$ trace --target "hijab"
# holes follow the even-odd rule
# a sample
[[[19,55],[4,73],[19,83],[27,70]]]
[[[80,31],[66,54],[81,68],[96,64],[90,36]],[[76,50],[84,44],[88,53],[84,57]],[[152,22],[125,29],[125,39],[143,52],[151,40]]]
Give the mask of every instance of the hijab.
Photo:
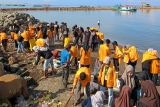
[[[144,80],[146,81],[142,81],[141,86],[141,88],[143,92],[145,95],[141,97],[143,98],[140,99],[140,101],[142,104],[143,105],[147,107],[160,107],[160,103],[159,94],[157,91],[155,84],[150,80]]]
[[[133,66],[129,65],[127,65],[127,66],[121,78],[122,78],[125,84],[126,85],[130,87],[132,90],[135,86],[135,81],[134,76],[135,78],[134,70]],[[133,76],[129,77],[131,76],[128,76],[128,72],[132,72],[133,74]]]
[[[119,95],[115,100],[115,107],[131,107],[130,102],[130,98],[132,91],[132,89],[131,88],[127,86],[123,86],[121,91]]]
[[[104,102],[105,96],[104,92],[100,91],[99,90],[96,94],[91,96],[91,101],[92,107],[104,107]]]

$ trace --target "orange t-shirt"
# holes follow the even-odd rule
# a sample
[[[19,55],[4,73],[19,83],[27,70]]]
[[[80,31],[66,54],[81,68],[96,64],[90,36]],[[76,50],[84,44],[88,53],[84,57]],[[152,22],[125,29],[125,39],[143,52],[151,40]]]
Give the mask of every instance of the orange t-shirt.
[[[72,46],[70,50],[71,56],[76,57],[78,57],[78,50],[76,46]]]
[[[3,32],[1,33],[0,34],[0,41],[5,40],[3,39],[8,39],[7,34]]]
[[[80,58],[81,56],[80,60],[80,64],[83,65],[90,65],[91,63],[91,48],[88,49],[88,52],[84,52],[86,51],[82,48],[80,50]]]
[[[34,27],[30,27],[29,30],[29,35],[31,38],[35,36],[35,31]]]

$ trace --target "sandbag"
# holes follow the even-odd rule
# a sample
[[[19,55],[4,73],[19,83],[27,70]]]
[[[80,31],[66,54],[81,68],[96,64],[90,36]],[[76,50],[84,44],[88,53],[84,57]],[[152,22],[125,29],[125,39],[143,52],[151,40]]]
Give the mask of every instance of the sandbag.
[[[20,94],[24,95],[26,98],[28,94],[27,86],[27,82],[19,76],[14,74],[7,74],[0,77],[0,99],[3,99],[8,98],[8,99]]]

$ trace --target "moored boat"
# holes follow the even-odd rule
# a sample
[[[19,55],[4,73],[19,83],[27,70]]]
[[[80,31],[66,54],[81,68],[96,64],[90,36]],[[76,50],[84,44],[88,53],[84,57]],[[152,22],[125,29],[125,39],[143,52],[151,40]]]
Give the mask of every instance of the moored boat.
[[[136,7],[127,5],[125,6],[120,6],[122,5],[118,6],[115,6],[113,9],[117,11],[136,11],[138,9]]]

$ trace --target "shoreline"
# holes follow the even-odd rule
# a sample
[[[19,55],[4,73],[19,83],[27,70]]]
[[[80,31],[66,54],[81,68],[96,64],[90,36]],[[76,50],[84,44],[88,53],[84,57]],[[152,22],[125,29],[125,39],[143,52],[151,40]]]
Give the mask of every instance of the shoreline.
[[[42,7],[36,8],[32,7],[34,8],[0,8],[0,11],[37,11],[35,10],[44,11],[95,11],[106,10],[110,10],[114,11],[112,7]],[[159,5],[158,7],[138,7],[137,10],[160,10],[160,9]]]

